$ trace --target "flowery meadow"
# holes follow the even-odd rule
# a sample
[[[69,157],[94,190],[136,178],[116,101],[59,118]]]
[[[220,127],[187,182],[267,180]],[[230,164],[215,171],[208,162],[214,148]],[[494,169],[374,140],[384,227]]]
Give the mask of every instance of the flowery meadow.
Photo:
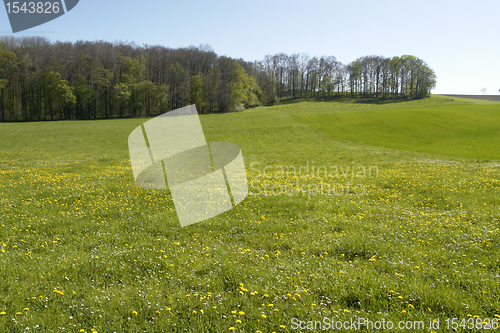
[[[442,146],[439,155],[433,142],[431,152],[425,152],[425,144],[415,139],[407,150],[397,150],[381,142],[355,142],[321,130],[327,125],[318,117],[319,129],[302,119],[305,114],[329,114],[342,113],[363,114],[400,107],[417,112],[428,107],[438,108],[460,103],[462,116],[467,105],[472,113],[479,102],[435,97],[426,100],[386,104],[360,103],[350,99],[312,100],[247,110],[239,113],[204,115],[200,117],[208,141],[234,142],[240,146],[245,160],[250,194],[241,204],[222,215],[181,229],[169,191],[145,190],[135,186],[128,155],[127,134],[149,118],[111,120],[0,124],[0,332],[295,332],[291,320],[349,320],[353,318],[421,321],[430,322],[449,318],[491,320],[500,318],[500,224],[499,219],[500,181],[500,149],[493,159],[472,158],[470,152],[482,147],[466,147],[467,155],[460,156],[461,147]],[[471,331],[461,326],[458,331]],[[412,135],[420,133],[416,126]]]

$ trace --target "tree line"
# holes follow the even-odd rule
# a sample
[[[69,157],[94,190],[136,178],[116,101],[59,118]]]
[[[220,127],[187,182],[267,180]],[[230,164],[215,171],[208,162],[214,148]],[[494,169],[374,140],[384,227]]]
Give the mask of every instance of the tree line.
[[[112,43],[104,41],[52,42],[42,37],[1,37],[0,42],[0,121],[28,121],[74,119],[88,119],[156,115],[190,104],[195,104],[200,113],[232,112],[259,105],[270,105],[285,99],[337,95],[388,98],[421,98],[427,96],[435,85],[435,74],[424,61],[411,55],[389,58],[374,56],[363,57],[345,65],[332,56],[312,57],[306,54],[284,54],[266,55],[263,60],[251,62],[217,55],[209,45],[174,49],[158,46],[139,46],[134,43]]]

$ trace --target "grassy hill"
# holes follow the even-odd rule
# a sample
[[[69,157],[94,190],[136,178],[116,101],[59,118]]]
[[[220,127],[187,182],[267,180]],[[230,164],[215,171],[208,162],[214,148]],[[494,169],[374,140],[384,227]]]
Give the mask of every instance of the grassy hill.
[[[299,121],[328,135],[356,142],[362,142],[372,145],[401,150],[407,150],[442,155],[480,159],[500,160],[500,103],[472,103],[454,102],[447,105],[440,105],[432,99],[425,103],[411,102],[403,108],[394,107],[390,108],[361,110],[361,112],[344,112],[340,111],[313,113],[315,112],[294,113],[293,116]]]
[[[241,147],[246,164],[250,195],[241,204],[221,216],[181,229],[169,192],[136,188],[129,163],[127,135],[147,119],[0,124],[0,332],[66,330],[70,331],[229,332],[295,332],[294,321],[366,319],[392,321],[425,321],[440,320],[440,331],[448,331],[446,318],[500,320],[500,250],[498,142],[499,103],[436,96],[418,101],[323,99],[291,102],[277,106],[256,108],[239,113],[200,116],[207,141],[234,142]]]

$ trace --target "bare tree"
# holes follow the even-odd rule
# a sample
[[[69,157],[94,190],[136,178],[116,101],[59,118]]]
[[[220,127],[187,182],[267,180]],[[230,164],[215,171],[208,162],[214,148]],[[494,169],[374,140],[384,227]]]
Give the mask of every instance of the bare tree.
[[[218,56],[209,45],[174,49],[158,45],[148,45],[140,46],[134,43],[95,41],[59,42],[53,43],[43,37],[0,37],[0,121],[101,118],[161,114],[171,109],[194,103],[205,113],[232,111],[243,104],[247,106],[273,103],[289,98],[341,95],[350,92],[352,96],[361,97],[363,93],[378,97],[392,96],[396,97],[421,98],[429,95],[436,82],[434,72],[421,60],[411,55],[389,58],[377,56],[362,57],[346,65],[341,63],[333,56],[311,57],[306,53],[288,55],[284,53],[266,55],[263,60],[250,63],[244,60]]]
[[[484,95],[487,90],[486,88],[483,88],[480,90],[483,94]]]

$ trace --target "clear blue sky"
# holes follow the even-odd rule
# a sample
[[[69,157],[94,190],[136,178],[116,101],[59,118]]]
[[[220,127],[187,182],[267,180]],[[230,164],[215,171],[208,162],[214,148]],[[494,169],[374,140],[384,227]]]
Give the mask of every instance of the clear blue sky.
[[[348,63],[361,56],[370,55],[390,56],[412,54],[426,61],[437,74],[437,87],[432,93],[481,94],[480,89],[487,88],[487,94],[499,94],[500,84],[500,0],[474,1],[450,1],[430,0],[410,1],[378,0],[339,1],[313,0],[309,1],[267,0],[240,1],[236,0],[133,1],[129,0],[80,0],[79,4],[70,12],[56,20],[15,35],[40,35],[55,41],[99,40],[114,41],[133,41],[138,44],[161,45],[173,48],[204,44],[210,44],[216,53],[250,61],[263,59],[265,55],[279,52],[292,53],[308,53],[312,56],[333,55],[341,62]],[[0,35],[12,35],[6,11],[0,8]]]

